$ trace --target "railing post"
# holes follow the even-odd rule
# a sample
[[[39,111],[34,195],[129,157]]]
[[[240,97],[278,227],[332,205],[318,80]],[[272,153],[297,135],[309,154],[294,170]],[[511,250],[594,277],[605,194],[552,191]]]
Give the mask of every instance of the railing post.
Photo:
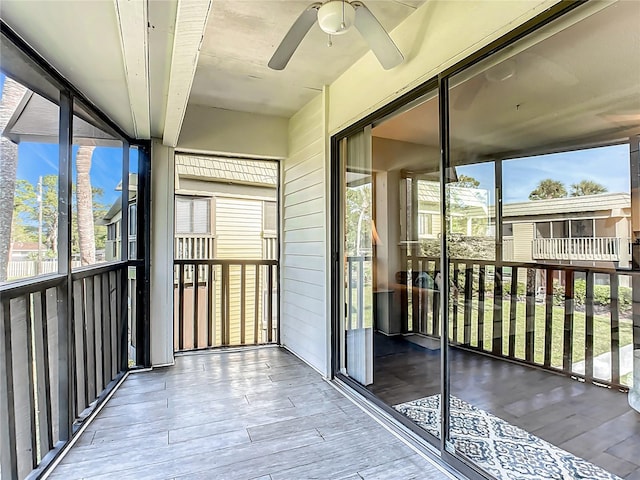
[[[482,351],[484,348],[484,324],[485,302],[485,265],[480,263],[479,268],[479,274],[478,297],[478,315],[477,336],[478,348]]]
[[[273,296],[272,288],[273,286],[273,270],[272,265],[268,265],[267,268],[267,340],[269,343],[273,341]],[[364,306],[362,306],[362,310],[364,311]]]
[[[16,447],[15,403],[14,398],[12,349],[11,334],[11,312],[9,299],[3,299],[2,304],[2,311],[0,315],[1,324],[0,334],[2,358],[0,358],[0,433],[2,440],[0,444],[0,464],[3,474],[10,478],[18,478],[18,463]]]
[[[185,265],[179,263],[178,268],[179,268],[178,283],[178,349],[183,351],[184,347],[184,273]]]
[[[463,341],[465,346],[469,346],[471,342],[471,323],[473,304],[473,264],[465,264],[465,283],[464,300],[465,304],[464,315],[464,326]]]
[[[508,356],[515,359],[515,343],[516,333],[517,311],[517,298],[518,276],[518,270],[517,266],[512,268],[511,278],[509,324],[508,351]]]
[[[214,265],[210,263],[208,266],[207,275],[207,346],[212,347],[214,343],[215,317],[214,310],[215,302],[213,284],[213,273]]]
[[[614,384],[620,384],[620,361],[619,338],[619,308],[618,293],[619,281],[617,273],[610,273],[610,304],[611,326],[611,382]]]
[[[587,381],[593,381],[593,355],[594,333],[594,314],[593,310],[594,280],[594,275],[593,271],[588,271],[586,278],[585,312],[585,377]]]
[[[246,330],[245,307],[245,290],[246,266],[247,265],[243,264],[239,267],[241,268],[240,287],[240,343],[244,345],[245,341]]]
[[[527,273],[526,302],[525,321],[526,329],[525,338],[525,360],[530,363],[533,362],[534,356],[535,328],[535,306],[536,284],[536,269],[528,268]]]
[[[502,282],[503,270],[502,266],[495,265],[494,270],[494,291],[492,337],[492,353],[496,355],[501,355],[503,351],[503,334],[502,330],[503,316],[503,293]]]
[[[554,270],[550,268],[546,268],[546,285],[545,292],[546,290],[545,303],[545,321],[544,344],[543,360],[544,366],[549,367],[551,366],[552,347],[553,321],[553,297],[554,293],[553,276]]]
[[[192,317],[193,319],[193,348],[196,349],[199,347],[199,324],[198,326],[199,318],[199,277],[200,269],[198,265],[194,264],[193,267],[192,277],[193,293],[193,313]]]
[[[565,373],[572,373],[573,346],[573,336],[574,306],[574,270],[567,270],[565,273],[565,302],[563,342],[563,369]]]
[[[451,337],[451,341],[458,343],[458,296],[457,292],[459,271],[459,266],[458,262],[452,262],[451,266],[453,273],[452,278],[453,276],[452,301],[452,305],[451,310],[452,310],[450,330],[452,334]]]

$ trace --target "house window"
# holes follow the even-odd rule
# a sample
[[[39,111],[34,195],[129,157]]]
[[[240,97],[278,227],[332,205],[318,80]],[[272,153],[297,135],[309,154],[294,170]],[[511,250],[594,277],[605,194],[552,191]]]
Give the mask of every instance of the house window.
[[[569,238],[569,223],[566,219],[562,221],[552,221],[552,228],[553,238]]]
[[[271,233],[275,234],[277,231],[277,202],[265,201],[263,204],[263,233]]]
[[[137,231],[137,206],[134,202],[134,204],[129,205],[129,214],[128,219],[129,223],[128,238],[128,251],[129,259],[137,259],[137,237],[136,239]]]
[[[571,237],[576,238],[590,238],[594,236],[593,219],[586,219],[584,220],[571,220]]]
[[[210,198],[192,197],[176,197],[175,212],[175,226],[176,234],[207,234],[211,233],[211,206]]]
[[[513,224],[511,223],[504,223],[503,226],[503,236],[506,237],[512,237],[513,235]]]
[[[107,225],[107,240],[113,241],[117,240],[118,235],[117,234],[117,230],[118,222],[110,224]]]
[[[129,205],[129,217],[128,215],[129,223],[129,236],[135,236],[137,232],[137,206],[136,204],[133,204]]]
[[[433,233],[432,224],[433,219],[431,214],[429,213],[420,212],[418,216],[418,235],[421,236],[431,235]]]
[[[538,222],[535,224],[536,228],[536,238],[551,238],[551,229],[550,222]]]

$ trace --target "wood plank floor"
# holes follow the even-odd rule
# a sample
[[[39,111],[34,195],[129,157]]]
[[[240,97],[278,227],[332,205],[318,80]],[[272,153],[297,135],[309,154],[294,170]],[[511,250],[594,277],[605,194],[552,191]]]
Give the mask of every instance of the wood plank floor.
[[[186,355],[176,358],[176,366],[130,375],[49,478],[70,480],[75,479],[289,479],[322,478],[353,480],[360,479],[453,479],[416,453],[377,423],[293,355],[279,348],[269,347],[241,351]]]
[[[473,405],[491,413],[555,445],[628,480],[640,480],[640,414],[629,407],[626,393],[572,380],[566,377],[452,348],[450,355],[451,393]],[[440,393],[440,350],[422,348],[399,337],[387,337],[377,334],[375,343],[374,384],[368,388],[386,403],[393,405]]]

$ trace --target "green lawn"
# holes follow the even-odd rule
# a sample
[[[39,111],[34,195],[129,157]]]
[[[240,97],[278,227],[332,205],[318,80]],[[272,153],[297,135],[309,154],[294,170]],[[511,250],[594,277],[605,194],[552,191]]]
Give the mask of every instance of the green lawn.
[[[551,348],[551,365],[555,367],[562,367],[564,327],[564,309],[560,307],[553,307],[552,339]],[[611,339],[610,316],[606,315],[594,315],[594,356],[609,352]],[[537,303],[535,309],[534,362],[543,364],[544,358],[545,324],[546,305]],[[573,352],[572,363],[584,360],[585,354],[585,312],[575,312],[572,326]],[[524,301],[518,301],[516,305],[515,350],[515,358],[524,359],[525,355],[525,311],[526,305]],[[493,343],[493,298],[485,299],[484,340],[484,349],[491,350]],[[509,300],[504,300],[503,305],[503,320],[502,324],[503,346],[502,352],[506,355],[508,351],[510,304]],[[632,343],[632,326],[630,320],[620,319],[620,347]],[[472,314],[471,341],[472,346],[478,346],[477,329],[478,301],[474,298]],[[458,340],[461,344],[463,340],[464,305],[461,297],[458,310]],[[453,335],[452,325],[449,334]]]

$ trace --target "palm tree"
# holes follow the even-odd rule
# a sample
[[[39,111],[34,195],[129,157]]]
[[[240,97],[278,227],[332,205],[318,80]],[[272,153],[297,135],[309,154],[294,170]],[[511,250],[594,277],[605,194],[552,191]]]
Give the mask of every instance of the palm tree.
[[[76,156],[76,171],[77,175],[76,188],[77,221],[81,262],[82,266],[95,264],[95,246],[92,191],[90,176],[90,172],[93,152],[95,148],[94,146],[80,146]]]
[[[537,187],[529,194],[529,200],[539,200],[557,198],[562,198],[567,196],[566,188],[562,182],[548,178],[548,179],[541,180]]]
[[[570,196],[575,197],[579,196],[594,195],[603,193],[607,192],[607,188],[599,183],[586,179],[571,185],[571,189]]]
[[[0,283],[7,280],[7,270],[10,252],[15,190],[17,170],[18,152],[18,146],[3,135],[0,139],[0,158],[1,162],[0,175],[0,214]],[[27,90],[24,86],[5,76],[0,103],[0,132],[3,132]]]

